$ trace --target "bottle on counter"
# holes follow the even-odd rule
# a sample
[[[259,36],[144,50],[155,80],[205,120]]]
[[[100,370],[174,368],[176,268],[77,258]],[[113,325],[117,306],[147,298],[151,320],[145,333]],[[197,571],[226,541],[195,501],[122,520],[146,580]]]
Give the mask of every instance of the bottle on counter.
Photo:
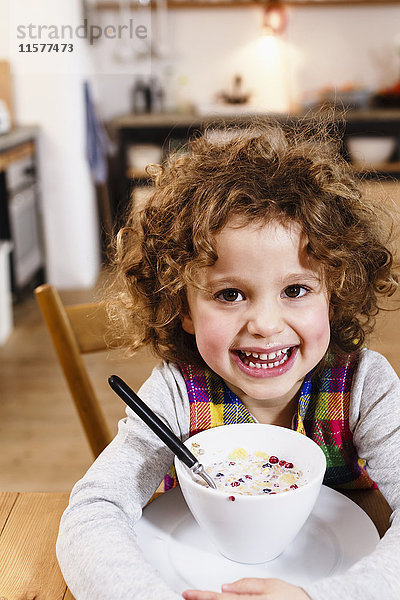
[[[137,114],[141,114],[153,112],[158,113],[162,112],[164,108],[164,91],[157,77],[152,76],[148,81],[140,77],[136,79],[133,91],[133,112]]]
[[[151,89],[149,84],[145,82],[144,78],[137,78],[134,85],[133,90],[133,113],[140,114],[147,113],[151,112]]]

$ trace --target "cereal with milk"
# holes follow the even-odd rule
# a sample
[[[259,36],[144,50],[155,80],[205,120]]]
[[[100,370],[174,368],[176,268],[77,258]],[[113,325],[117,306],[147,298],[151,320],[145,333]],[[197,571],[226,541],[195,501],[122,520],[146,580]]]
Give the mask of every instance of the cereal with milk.
[[[295,489],[306,483],[303,477],[303,473],[291,462],[274,455],[269,455],[261,450],[250,454],[243,448],[236,448],[225,458],[205,465],[206,471],[214,481],[219,491],[231,494],[253,495],[270,494],[275,494]],[[204,453],[198,444],[192,444],[192,450],[198,456]]]

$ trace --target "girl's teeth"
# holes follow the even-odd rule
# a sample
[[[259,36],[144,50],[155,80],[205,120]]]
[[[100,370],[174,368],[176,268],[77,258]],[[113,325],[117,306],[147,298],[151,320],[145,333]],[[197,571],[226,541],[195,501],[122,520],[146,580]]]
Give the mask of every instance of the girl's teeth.
[[[271,361],[282,356],[282,354],[285,355],[289,350],[289,348],[284,348],[286,349],[279,350],[275,352],[269,353],[270,354],[264,353],[260,354],[247,351],[244,352],[245,356],[248,357],[250,356],[255,359],[260,358],[258,359]]]
[[[267,354],[260,354],[248,352],[242,352],[247,357],[251,356],[253,359],[259,358],[262,360],[267,360],[271,362],[266,363],[262,363],[254,362],[249,360],[248,365],[253,368],[260,369],[269,369],[281,365],[288,360],[288,352],[289,348],[286,348],[275,353]],[[274,358],[280,358],[280,360],[273,361]]]

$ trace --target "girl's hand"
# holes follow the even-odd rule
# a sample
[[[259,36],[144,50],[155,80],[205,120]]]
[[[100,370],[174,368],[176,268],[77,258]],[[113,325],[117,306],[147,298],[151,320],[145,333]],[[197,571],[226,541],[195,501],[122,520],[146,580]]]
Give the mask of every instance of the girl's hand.
[[[290,584],[279,579],[245,578],[230,584],[222,584],[222,593],[208,591],[192,590],[186,590],[182,595],[185,600],[240,600],[255,600],[310,600],[310,597],[300,587]]]

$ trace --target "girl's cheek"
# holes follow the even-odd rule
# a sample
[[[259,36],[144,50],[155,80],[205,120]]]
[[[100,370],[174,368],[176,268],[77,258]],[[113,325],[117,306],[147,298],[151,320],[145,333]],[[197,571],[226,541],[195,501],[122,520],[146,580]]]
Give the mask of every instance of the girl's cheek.
[[[216,352],[220,350],[223,345],[227,343],[226,336],[227,338],[227,333],[220,319],[213,320],[211,319],[207,319],[203,321],[203,327],[197,328],[196,335],[197,344],[200,351],[203,350],[210,352]],[[230,339],[228,343],[230,343]]]
[[[293,312],[293,319],[290,324],[294,327],[298,326],[305,332],[313,333],[317,335],[328,327],[330,326],[330,308],[328,303],[325,298],[321,298],[316,302],[310,303]]]
[[[316,342],[321,343],[329,343],[330,337],[330,330],[329,309],[324,307],[320,310],[315,312],[310,318],[306,326],[306,328],[312,335]]]

